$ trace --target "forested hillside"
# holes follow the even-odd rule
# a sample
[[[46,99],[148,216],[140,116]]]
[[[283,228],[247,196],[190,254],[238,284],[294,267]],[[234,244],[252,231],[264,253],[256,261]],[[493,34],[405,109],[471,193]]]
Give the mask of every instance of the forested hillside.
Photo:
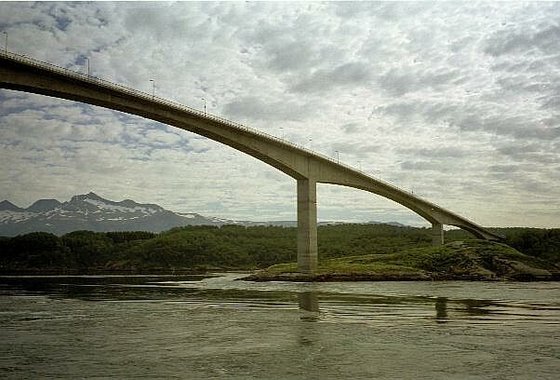
[[[38,232],[0,240],[0,269],[5,273],[20,271],[85,272],[104,270],[131,271],[213,269],[248,269],[263,268],[279,263],[296,261],[296,228],[266,226],[248,227],[228,225],[223,227],[195,226],[177,228],[158,234],[146,232],[120,232],[98,233],[87,231],[77,231],[58,237],[53,234]],[[400,227],[387,225],[347,224],[341,225],[320,226],[318,231],[320,259],[376,254],[390,254],[411,248],[431,246],[431,230],[426,228]],[[526,254],[555,263],[560,263],[560,229],[538,229],[513,228],[495,230],[506,237],[506,243]],[[469,235],[458,230],[446,231],[446,241],[470,239]]]

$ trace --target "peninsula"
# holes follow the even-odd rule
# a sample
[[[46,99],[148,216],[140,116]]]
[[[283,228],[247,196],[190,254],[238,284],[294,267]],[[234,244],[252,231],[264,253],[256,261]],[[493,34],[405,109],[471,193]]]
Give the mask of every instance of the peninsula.
[[[316,282],[335,281],[405,281],[450,280],[491,281],[502,280],[525,281],[547,281],[560,279],[560,267],[547,261],[526,255],[504,244],[482,240],[454,241],[442,246],[433,247],[410,248],[396,253],[361,255],[329,259],[320,262],[317,273],[312,275],[297,273],[297,263],[277,264],[243,279],[253,281],[312,281]]]

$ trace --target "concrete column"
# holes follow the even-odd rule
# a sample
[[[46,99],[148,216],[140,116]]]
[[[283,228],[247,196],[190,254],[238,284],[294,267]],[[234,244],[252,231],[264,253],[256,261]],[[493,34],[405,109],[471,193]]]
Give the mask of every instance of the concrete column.
[[[297,214],[298,224],[297,241],[298,271],[302,273],[311,274],[316,272],[318,259],[317,238],[317,213],[316,190],[316,184],[315,180],[305,179],[303,180],[297,180]]]
[[[436,223],[432,223],[432,242],[434,246],[443,245],[444,243],[444,233],[443,226],[441,223],[435,222]]]

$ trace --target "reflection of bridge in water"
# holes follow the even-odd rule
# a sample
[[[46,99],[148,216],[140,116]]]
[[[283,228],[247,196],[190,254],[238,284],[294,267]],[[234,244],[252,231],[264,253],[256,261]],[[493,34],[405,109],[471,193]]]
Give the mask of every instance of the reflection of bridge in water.
[[[430,297],[364,296],[360,297],[352,296],[340,296],[327,295],[323,301],[326,313],[332,315],[336,313],[343,318],[351,318],[351,313],[347,312],[355,301],[360,309],[360,320],[370,319],[377,320],[406,317],[406,312],[411,312],[420,317],[430,309],[432,315],[424,314],[425,318],[433,318],[436,323],[446,323],[454,318],[448,314],[451,309],[458,316],[472,318],[482,318],[490,316],[501,308],[505,306],[497,302],[486,300],[467,299],[459,300],[451,300],[446,297]],[[314,291],[298,292],[299,308],[302,312],[300,319],[304,321],[318,321],[322,312],[320,305],[321,303],[319,293]],[[340,304],[344,305],[338,311]],[[496,316],[500,315],[499,311]]]
[[[36,93],[95,105],[144,117],[207,137],[250,155],[270,165],[295,179],[297,183],[297,213],[298,229],[297,242],[299,271],[312,274],[317,268],[317,211],[316,188],[317,182],[346,186],[367,191],[392,200],[416,213],[431,223],[434,244],[443,244],[443,225],[452,225],[463,229],[482,239],[498,239],[498,236],[465,218],[390,184],[375,178],[363,172],[342,164],[330,158],[284,140],[210,114],[149,94],[66,69],[8,52],[0,52],[0,88]]]

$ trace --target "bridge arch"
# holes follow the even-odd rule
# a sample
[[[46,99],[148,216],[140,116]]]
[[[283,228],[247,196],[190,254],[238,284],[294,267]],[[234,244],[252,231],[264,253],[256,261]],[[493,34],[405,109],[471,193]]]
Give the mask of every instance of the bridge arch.
[[[93,77],[7,52],[0,52],[0,88],[29,92],[86,103],[140,116],[201,135],[224,144],[261,160],[295,179],[297,183],[298,215],[298,267],[301,272],[313,273],[317,266],[317,234],[316,183],[325,183],[357,188],[392,200],[408,208],[430,222],[434,232],[434,243],[441,244],[443,240],[443,224],[452,225],[466,230],[483,239],[499,239],[500,237],[465,218],[385,182],[326,157],[278,138],[213,115],[190,108],[180,104]]]

